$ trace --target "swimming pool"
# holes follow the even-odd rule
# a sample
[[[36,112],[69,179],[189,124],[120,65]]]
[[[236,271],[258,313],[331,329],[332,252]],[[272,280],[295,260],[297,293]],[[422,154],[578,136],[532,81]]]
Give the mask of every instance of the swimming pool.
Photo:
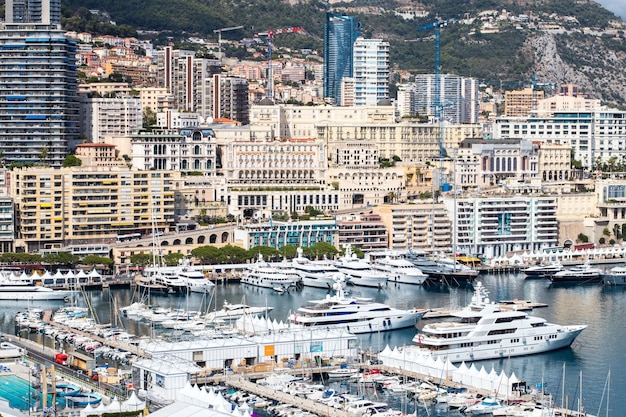
[[[0,375],[0,397],[8,400],[11,407],[21,410],[29,410],[29,405],[35,405],[38,401],[38,397],[32,397],[35,392],[30,386],[30,382],[14,375]],[[30,396],[30,402],[29,399],[29,394]]]

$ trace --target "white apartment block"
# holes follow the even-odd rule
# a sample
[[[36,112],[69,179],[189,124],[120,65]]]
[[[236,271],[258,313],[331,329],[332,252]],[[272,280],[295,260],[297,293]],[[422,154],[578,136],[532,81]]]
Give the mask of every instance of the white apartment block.
[[[550,116],[557,112],[573,111],[576,112],[590,112],[601,107],[601,100],[597,99],[589,99],[584,97],[560,95],[558,95],[538,100],[537,101],[537,116]]]
[[[366,168],[377,168],[379,165],[379,155],[377,146],[372,143],[355,142],[348,143],[350,142],[343,143],[341,147],[337,147],[331,155],[329,155],[329,161],[334,165],[345,167],[365,169]]]
[[[496,119],[493,131],[495,139],[517,138],[535,141],[540,141],[571,146],[574,152],[574,159],[581,161],[583,166],[588,169],[593,169],[597,159],[605,162],[612,157],[617,157],[618,161],[623,161],[626,157],[626,112],[612,109],[597,109],[590,112],[555,112],[552,117],[509,118],[505,117]]]
[[[559,227],[557,219],[557,197],[522,196],[510,195],[505,197],[445,198],[444,203],[452,220],[454,234],[453,238],[458,252],[480,254],[489,257],[503,256],[512,251],[526,251],[531,252],[538,251],[543,248],[557,246],[559,234]]]
[[[132,165],[141,170],[166,170],[187,173],[198,173],[204,176],[216,176],[217,147],[214,130],[207,128],[182,128],[177,130],[155,131],[149,132],[145,131],[130,135]]]
[[[389,43],[380,39],[365,39],[360,37],[354,41],[353,50],[354,105],[358,106],[369,105],[377,105],[380,101],[389,99]]]
[[[81,131],[81,137],[88,142],[100,143],[104,143],[104,138],[112,136],[126,136],[136,131],[142,127],[142,111],[140,99],[127,96],[115,98],[91,98],[81,94],[79,96],[81,121],[80,125]]]
[[[477,123],[479,114],[479,98],[478,83],[476,79],[449,74],[440,74],[440,94],[438,99],[435,95],[435,74],[424,74],[416,76],[414,83],[406,87],[415,106],[407,109],[416,113],[401,113],[401,116],[411,115],[430,116],[440,114],[443,120],[453,124],[464,123]],[[440,108],[436,109],[437,104]]]

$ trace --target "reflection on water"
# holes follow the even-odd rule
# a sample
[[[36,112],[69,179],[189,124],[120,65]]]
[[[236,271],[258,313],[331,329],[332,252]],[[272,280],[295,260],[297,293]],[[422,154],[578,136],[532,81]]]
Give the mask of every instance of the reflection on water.
[[[626,288],[605,288],[594,286],[551,288],[548,280],[528,280],[521,274],[480,275],[493,301],[519,299],[546,303],[549,307],[537,309],[531,313],[560,324],[584,324],[588,326],[569,349],[532,356],[478,362],[477,366],[484,366],[488,371],[494,368],[498,373],[502,368],[533,385],[542,381],[549,391],[558,396],[563,392],[572,400],[578,398],[580,371],[583,379],[583,403],[588,411],[595,414],[600,405],[607,373],[612,367],[611,388],[613,393],[622,393],[626,388],[626,374],[620,366],[623,360],[623,340],[626,333]],[[256,306],[272,306],[271,319],[286,320],[289,314],[309,300],[325,298],[327,290],[304,287],[301,291],[279,294],[269,289],[234,285],[218,285],[214,295],[191,294],[187,297],[175,296],[151,297],[151,303],[165,307],[205,311],[221,308],[225,300],[234,303],[244,302]],[[360,287],[350,287],[351,296],[370,298],[400,308],[460,308],[469,303],[472,293],[471,289],[430,287],[422,287],[399,284],[390,284],[382,290]],[[129,304],[136,298],[129,289],[89,291],[87,295],[100,323],[117,323],[129,331],[143,335],[151,335],[149,327],[131,320],[120,320],[116,313],[118,308]],[[398,331],[358,335],[363,350],[380,350],[387,346],[410,345],[416,329],[406,329]],[[13,333],[13,314],[26,306],[9,301],[0,305],[0,323],[3,331]],[[613,410],[626,410],[626,398],[612,394],[610,403]],[[44,308],[57,308],[59,304],[44,304]],[[86,306],[85,299],[80,299],[79,303]],[[562,372],[565,363],[565,380]]]

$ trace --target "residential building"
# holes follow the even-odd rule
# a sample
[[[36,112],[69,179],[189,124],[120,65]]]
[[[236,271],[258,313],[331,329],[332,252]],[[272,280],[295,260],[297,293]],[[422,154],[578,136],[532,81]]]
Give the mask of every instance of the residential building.
[[[380,39],[365,39],[359,36],[354,43],[353,50],[354,55],[353,59],[354,97],[354,105],[358,106],[367,105],[377,105],[380,101],[389,99],[389,43]]]
[[[521,90],[509,91],[505,92],[504,105],[504,114],[509,117],[528,117],[533,111],[537,110],[537,103],[544,98],[544,92],[539,90],[539,91],[532,88],[525,88]]]
[[[434,74],[420,74],[415,77],[415,82],[408,87],[411,99],[415,103],[410,107],[404,107],[405,110],[414,111],[414,113],[401,113],[401,116],[433,116],[440,114],[442,119],[452,124],[469,123],[477,123],[479,114],[479,98],[478,83],[477,79],[448,74],[440,74],[440,96],[438,100],[435,96],[436,86]],[[435,109],[438,104],[441,109]]]
[[[353,45],[359,34],[360,30],[360,23],[357,24],[355,17],[327,12],[326,15],[324,35],[324,98],[328,99],[330,103],[336,105],[340,104],[341,94],[341,82],[344,77],[353,77]]]
[[[224,118],[238,121],[243,124],[249,124],[248,82],[245,78],[237,77],[229,77],[218,74],[215,74],[211,77],[206,79],[208,94],[210,98],[208,105],[208,114],[209,122],[215,121]]]
[[[386,250],[389,246],[389,233],[384,223],[381,219],[380,215],[373,214],[355,216],[353,220],[337,220],[338,232],[338,247],[342,248],[348,245],[359,248],[364,252]]]
[[[150,131],[143,131],[129,136],[131,149],[131,158],[133,166],[141,170],[165,170],[200,174],[204,176],[216,176],[217,148],[214,131],[210,128],[194,127],[192,128],[181,128],[176,130]]]
[[[61,24],[61,0],[5,0],[5,23],[10,24],[30,24],[35,23],[53,26],[57,26]]]
[[[239,228],[235,229],[235,242],[239,244],[246,250],[258,246],[267,246],[279,249],[287,245],[299,247],[309,247],[322,242],[327,243],[336,247],[338,242],[338,227],[335,219],[321,220],[312,220],[288,222],[273,221],[270,217],[269,221],[261,223],[246,224]]]
[[[79,94],[81,121],[80,128],[81,138],[89,142],[100,143],[104,142],[104,138],[108,136],[126,136],[137,131],[142,128],[143,119],[140,99],[127,96],[122,97],[106,98],[90,97],[86,94]]]
[[[327,169],[327,183],[339,192],[340,197],[338,210],[342,210],[360,206],[373,206],[386,203],[391,203],[404,200],[406,196],[406,182],[404,176],[404,167],[399,166],[386,168],[373,167],[342,166]]]
[[[510,252],[524,251],[535,252],[547,247],[558,246],[559,228],[557,218],[557,197],[529,196],[508,195],[499,197],[444,198],[444,203],[451,218],[456,227],[452,228],[454,235],[452,241],[459,252],[478,254],[491,258],[505,255]]]
[[[597,161],[606,162],[613,158],[622,162],[626,157],[626,111],[603,108],[588,112],[564,111],[556,112],[550,117],[535,116],[522,118],[516,118],[500,117],[495,120],[493,134],[494,139],[519,138],[534,141],[540,141],[571,146],[574,159],[581,162],[583,168],[594,169]]]
[[[389,233],[389,248],[394,249],[403,249],[434,254],[449,251],[451,247],[452,235],[452,223],[445,206],[441,203],[429,202],[425,201],[413,204],[387,204],[379,206],[377,210]]]
[[[0,31],[0,77],[3,87],[3,93],[0,102],[0,144],[5,162],[45,162],[51,166],[60,166],[67,153],[79,142],[79,114],[75,58],[76,54],[76,42],[66,38],[60,27],[60,1],[21,1],[7,0],[5,4],[5,23]]]
[[[16,248],[29,252],[66,246],[113,242],[120,236],[149,234],[155,227],[161,230],[174,227],[174,181],[181,175],[177,172],[157,171],[138,171],[125,168],[105,167],[82,167],[62,168],[32,167],[10,171],[10,191],[14,198],[18,229]]]
[[[601,107],[601,100],[597,99],[588,99],[582,96],[560,95],[549,97],[537,101],[537,108],[536,112],[537,116],[551,116],[556,112],[574,111],[575,112],[590,112]]]
[[[75,153],[75,156],[79,158],[82,162],[81,166],[86,167],[93,167],[100,166],[98,167],[114,166],[125,167],[128,163],[120,158],[119,157],[119,152],[115,145],[103,143],[86,143],[77,145]]]
[[[167,88],[159,87],[141,87],[137,88],[143,112],[149,109],[154,113],[158,113],[176,109],[174,96],[168,92]]]

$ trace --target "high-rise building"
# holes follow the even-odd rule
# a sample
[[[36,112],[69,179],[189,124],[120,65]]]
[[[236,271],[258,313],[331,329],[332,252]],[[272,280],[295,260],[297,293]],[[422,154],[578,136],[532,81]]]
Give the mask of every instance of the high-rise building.
[[[365,105],[376,105],[382,100],[389,99],[389,43],[380,39],[364,39],[360,37],[354,42],[354,78],[355,82],[354,89],[354,104],[358,106]]]
[[[60,166],[69,149],[75,147],[79,140],[79,110],[75,59],[76,53],[75,41],[67,39],[60,27],[60,1],[20,1],[6,0],[6,22],[0,30],[0,82],[4,88],[0,101],[0,144],[5,162],[44,162],[52,166]]]
[[[37,23],[51,25],[59,25],[61,22],[61,0],[5,0],[5,24]]]
[[[443,119],[453,124],[464,123],[477,123],[479,112],[478,89],[478,83],[476,79],[463,77],[457,75],[445,74],[440,74],[440,95],[439,100],[435,100],[435,78],[434,74],[424,74],[416,76],[414,93],[415,105],[415,109],[419,115],[434,115],[438,113],[442,115]],[[441,111],[437,113],[435,107],[436,103],[441,104]]]
[[[341,80],[345,77],[351,77],[353,74],[353,47],[360,31],[360,24],[357,24],[355,17],[337,14],[327,12],[326,17],[324,39],[324,97],[330,99],[331,103],[337,105],[340,103],[341,93]]]

